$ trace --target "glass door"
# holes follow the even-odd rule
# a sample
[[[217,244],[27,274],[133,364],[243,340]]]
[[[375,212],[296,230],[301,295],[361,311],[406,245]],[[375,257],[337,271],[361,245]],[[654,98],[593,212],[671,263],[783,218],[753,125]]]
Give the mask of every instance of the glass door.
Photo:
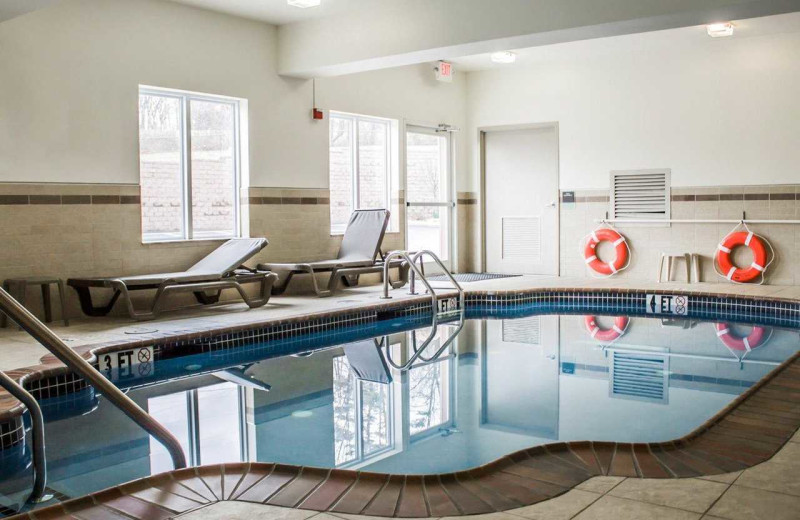
[[[406,208],[406,248],[412,251],[429,250],[436,254],[448,268],[452,270],[453,252],[453,210],[455,206],[452,193],[451,154],[451,136],[450,132],[419,126],[406,126],[406,165],[405,186]]]

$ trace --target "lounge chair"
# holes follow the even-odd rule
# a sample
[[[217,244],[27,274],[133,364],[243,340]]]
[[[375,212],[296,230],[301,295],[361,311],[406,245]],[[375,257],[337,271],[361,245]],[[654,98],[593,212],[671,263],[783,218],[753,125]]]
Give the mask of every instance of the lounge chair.
[[[321,297],[330,296],[337,291],[340,280],[348,287],[358,284],[358,277],[363,274],[383,272],[384,264],[380,249],[390,217],[390,211],[383,209],[375,210],[358,210],[354,211],[348,224],[336,259],[301,263],[278,263],[258,264],[258,269],[271,271],[278,274],[278,281],[272,286],[272,295],[278,295],[284,292],[295,274],[310,274],[315,293]],[[390,269],[398,268],[400,278],[392,283],[392,288],[399,288],[407,282],[409,267],[401,258],[390,261]],[[318,273],[330,273],[326,289],[320,289],[315,276]]]
[[[364,381],[387,384],[392,382],[392,377],[388,366],[381,351],[381,347],[372,339],[350,343],[345,345],[344,344],[343,349],[351,369],[357,378]]]
[[[264,238],[241,239],[229,240],[184,272],[178,272],[133,276],[98,278],[72,278],[66,282],[77,291],[83,312],[89,316],[103,316],[108,314],[121,295],[131,319],[146,320],[155,318],[161,309],[163,298],[167,293],[192,292],[199,303],[210,304],[218,302],[222,289],[235,288],[250,309],[261,306],[268,302],[272,286],[277,279],[277,275],[244,267],[242,264],[266,247],[269,242]],[[149,310],[136,310],[131,300],[130,291],[155,289],[156,293]],[[109,302],[103,306],[95,306],[92,301],[91,288],[102,288],[114,290]],[[248,296],[241,285],[251,283],[260,283],[260,294],[255,297]],[[216,291],[216,294],[208,295],[205,291]]]

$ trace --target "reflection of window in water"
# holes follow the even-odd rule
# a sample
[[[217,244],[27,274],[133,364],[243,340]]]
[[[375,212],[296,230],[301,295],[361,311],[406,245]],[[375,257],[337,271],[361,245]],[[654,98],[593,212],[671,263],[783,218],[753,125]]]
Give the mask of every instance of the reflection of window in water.
[[[438,362],[427,364],[416,363],[408,372],[409,427],[412,436],[450,423],[450,403],[451,369],[448,349],[440,355]],[[450,335],[451,331],[448,326],[440,326],[435,337],[422,354],[427,357],[433,356]],[[430,328],[416,330],[416,344],[412,333],[411,344],[420,348],[430,333]],[[413,354],[413,348],[409,348],[409,356]]]
[[[360,461],[372,455],[383,452],[391,447],[392,441],[391,429],[392,403],[390,385],[359,380],[352,371],[345,355],[333,358],[333,401],[335,464],[340,465]]]
[[[149,398],[147,404],[148,412],[168,429],[179,440],[190,465],[211,464],[226,462],[241,462],[247,457],[244,451],[246,430],[243,426],[244,414],[244,389],[234,384],[226,382],[191,390]],[[163,446],[150,436],[150,456],[151,474],[173,469],[171,459]]]

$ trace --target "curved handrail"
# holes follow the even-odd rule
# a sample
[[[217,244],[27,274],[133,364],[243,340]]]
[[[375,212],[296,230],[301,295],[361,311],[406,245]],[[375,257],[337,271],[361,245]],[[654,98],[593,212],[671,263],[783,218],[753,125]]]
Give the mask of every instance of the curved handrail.
[[[0,369],[0,387],[4,388],[27,408],[31,418],[32,432],[33,472],[34,477],[33,488],[25,504],[33,504],[45,502],[51,499],[52,495],[46,493],[47,471],[46,467],[44,421],[39,404],[31,394]]]
[[[134,402],[112,383],[104,377],[89,363],[67,345],[53,332],[4,290],[0,288],[0,311],[2,311],[62,362],[104,395],[118,408],[164,446],[171,456],[174,467],[178,469],[186,467],[186,459],[180,444],[173,434]]]
[[[387,254],[384,260],[384,270],[383,275],[384,283],[384,287],[382,299],[392,299],[389,295],[389,270],[390,260],[396,257],[404,259],[410,266],[412,272],[417,274],[423,282],[431,296],[432,314],[436,315],[438,311],[437,300],[436,294],[424,275],[415,264],[409,256],[408,251],[401,251],[393,251]]]

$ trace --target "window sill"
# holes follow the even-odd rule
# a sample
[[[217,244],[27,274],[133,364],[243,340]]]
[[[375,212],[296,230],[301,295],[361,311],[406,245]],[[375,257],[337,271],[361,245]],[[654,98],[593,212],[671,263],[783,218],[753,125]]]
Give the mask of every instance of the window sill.
[[[340,237],[344,236],[344,232],[338,233],[340,232],[331,232],[329,237]],[[402,231],[390,231],[388,230],[384,233],[387,235],[400,235]]]
[[[142,245],[176,244],[200,243],[225,241],[236,238],[249,238],[247,237],[240,237],[231,236],[227,237],[214,237],[191,239],[174,239],[152,240],[141,240]]]

